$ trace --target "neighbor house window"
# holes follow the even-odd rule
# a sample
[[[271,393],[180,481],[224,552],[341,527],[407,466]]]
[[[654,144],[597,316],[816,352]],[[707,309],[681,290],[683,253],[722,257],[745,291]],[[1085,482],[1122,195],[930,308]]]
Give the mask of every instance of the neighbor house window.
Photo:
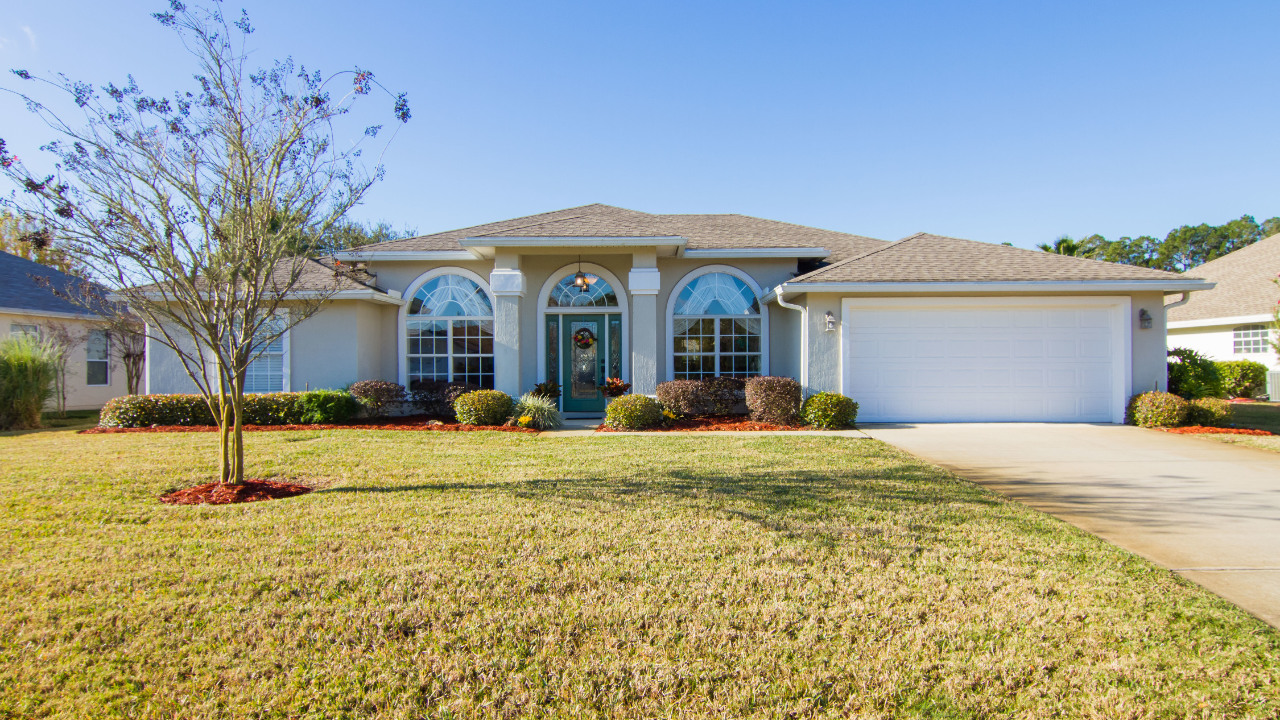
[[[12,323],[9,332],[11,337],[27,336],[32,337],[39,337],[40,333],[40,329],[38,325],[30,324],[24,324]]]
[[[409,305],[406,324],[407,342],[407,379],[410,390],[423,381],[435,380],[470,383],[483,388],[494,388],[493,309],[487,294],[476,282],[462,275],[444,274],[428,280],[413,296]]]
[[[742,279],[723,272],[712,272],[698,276],[687,284],[677,295],[672,314],[673,350],[673,379],[700,379],[721,376],[745,378],[762,374],[762,322],[760,305],[755,293]]]
[[[1268,329],[1265,325],[1257,324],[1236,327],[1233,331],[1233,354],[1242,354],[1265,353],[1270,350]]]
[[[110,339],[107,330],[90,330],[86,338],[86,367],[87,375],[86,384],[90,386],[104,386],[110,384],[109,372],[110,368]]]
[[[284,334],[259,349],[259,354],[251,360],[246,370],[244,389],[244,393],[261,393],[282,392],[286,390],[285,381],[286,344]]]

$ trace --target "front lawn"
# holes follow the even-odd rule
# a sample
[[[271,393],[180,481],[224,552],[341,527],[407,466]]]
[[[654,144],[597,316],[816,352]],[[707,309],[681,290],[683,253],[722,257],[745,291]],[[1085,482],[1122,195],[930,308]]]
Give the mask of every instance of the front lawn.
[[[559,438],[493,433],[444,434],[345,430],[250,434],[251,466],[279,478],[315,481],[322,489],[296,498],[222,507],[161,505],[157,495],[210,477],[216,437],[206,434],[79,435],[59,430],[0,437],[0,717],[241,718],[606,717],[1273,717],[1280,700],[1277,633],[1223,600],[1119,549],[871,440],[812,436],[594,436]]]
[[[1268,403],[1257,402],[1253,403],[1233,403],[1233,423],[1238,427],[1264,430],[1277,434],[1273,437],[1261,436],[1203,435],[1197,437],[1204,437],[1227,443],[1280,452],[1280,403]]]

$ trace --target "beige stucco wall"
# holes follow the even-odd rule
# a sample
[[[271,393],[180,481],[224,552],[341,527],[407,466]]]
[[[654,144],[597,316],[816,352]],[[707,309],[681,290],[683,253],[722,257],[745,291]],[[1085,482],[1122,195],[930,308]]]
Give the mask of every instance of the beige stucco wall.
[[[1162,293],[1134,293],[1129,295],[1131,299],[1130,337],[1131,345],[1131,380],[1133,393],[1155,389],[1164,390],[1167,385],[1165,349],[1165,314]],[[809,309],[808,378],[807,386],[810,392],[826,391],[838,392],[841,386],[841,332],[838,325],[841,315],[843,295],[835,293],[813,293],[800,296]],[[1145,308],[1152,316],[1153,328],[1144,330],[1139,327],[1139,312]],[[837,332],[825,332],[824,312],[831,311],[837,320]],[[789,296],[786,300],[796,304],[796,299]]]
[[[0,339],[8,338],[11,324],[36,325],[47,331],[54,326],[63,326],[77,341],[71,350],[67,365],[67,395],[66,408],[70,410],[100,409],[109,399],[127,394],[127,383],[122,365],[116,358],[112,358],[108,373],[109,385],[91,386],[87,384],[87,352],[84,339],[90,329],[94,329],[99,326],[91,320],[69,317],[19,313],[0,311]],[[48,407],[55,407],[52,401]]]

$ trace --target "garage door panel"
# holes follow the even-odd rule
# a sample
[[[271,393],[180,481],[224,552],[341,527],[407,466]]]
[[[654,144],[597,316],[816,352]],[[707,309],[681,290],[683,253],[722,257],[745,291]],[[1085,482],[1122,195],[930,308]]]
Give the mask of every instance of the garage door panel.
[[[979,302],[967,307],[849,308],[845,315],[846,355],[843,359],[846,393],[860,403],[860,418],[869,421],[1111,421],[1119,401],[1117,375],[1128,370],[1118,346],[1115,326],[1125,314],[1117,312],[1115,304],[1084,307],[1011,307],[992,303],[989,308]]]

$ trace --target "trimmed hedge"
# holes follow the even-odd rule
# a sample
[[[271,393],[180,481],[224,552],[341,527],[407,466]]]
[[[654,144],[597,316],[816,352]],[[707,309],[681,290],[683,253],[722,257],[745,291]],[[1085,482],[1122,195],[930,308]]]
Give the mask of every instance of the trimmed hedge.
[[[495,390],[477,390],[460,395],[454,403],[454,410],[459,423],[469,425],[494,426],[504,424],[512,414],[514,404],[512,398],[505,393]]]
[[[700,380],[677,380],[660,383],[656,389],[657,399],[667,408],[681,415],[688,416],[696,416],[742,414],[745,400],[745,380],[729,377],[717,377]]]
[[[801,405],[802,391],[799,382],[792,378],[771,376],[749,378],[745,384],[745,398],[752,420],[788,426],[797,424]]]
[[[1200,398],[1189,402],[1186,424],[1194,426],[1227,427],[1232,423],[1234,409],[1231,403],[1223,399],[1217,398]]]
[[[1265,392],[1268,369],[1266,365],[1255,361],[1247,360],[1235,360],[1231,361],[1218,361],[1214,363],[1219,374],[1224,392],[1229,397],[1239,397],[1252,398]]]
[[[611,401],[606,408],[606,425],[615,428],[629,430],[639,430],[654,426],[663,421],[663,406],[656,400],[645,395],[629,394],[617,398]]]
[[[348,421],[354,417],[359,408],[359,402],[347,392],[335,390],[315,390],[306,392],[249,394],[244,396],[243,422],[247,425],[340,424]],[[105,404],[100,415],[100,425],[104,427],[197,426],[211,426],[217,424],[202,396],[193,394],[176,394],[172,395],[133,395],[114,398]]]
[[[1167,351],[1168,391],[1188,400],[1204,397],[1220,397],[1223,393],[1222,383],[1216,363],[1196,351],[1186,348],[1175,348]]]
[[[849,427],[854,426],[859,405],[850,398],[837,393],[819,392],[806,399],[801,406],[801,419],[808,425],[822,429],[829,429]]]
[[[1163,392],[1148,392],[1133,396],[1128,405],[1125,419],[1126,423],[1143,427],[1176,427],[1186,424],[1190,406],[1186,400],[1175,394]]]
[[[383,380],[363,380],[352,384],[348,390],[361,404],[367,408],[372,416],[382,416],[385,408],[390,404],[402,401],[405,396],[405,388],[397,383]]]
[[[414,382],[410,393],[412,403],[424,414],[451,419],[456,419],[454,405],[457,399],[463,395],[481,389],[477,386],[469,383],[429,380]]]

